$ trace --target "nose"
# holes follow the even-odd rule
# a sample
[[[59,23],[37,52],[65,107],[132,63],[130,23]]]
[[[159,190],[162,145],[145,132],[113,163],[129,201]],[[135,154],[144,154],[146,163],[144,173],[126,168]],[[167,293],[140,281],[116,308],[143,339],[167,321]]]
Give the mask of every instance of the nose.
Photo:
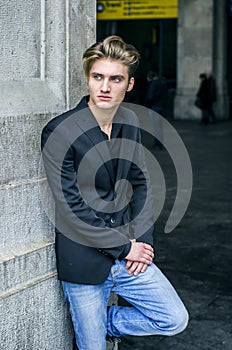
[[[103,80],[102,87],[101,88],[102,92],[109,92],[110,91],[110,87],[109,80],[110,79],[106,78]]]

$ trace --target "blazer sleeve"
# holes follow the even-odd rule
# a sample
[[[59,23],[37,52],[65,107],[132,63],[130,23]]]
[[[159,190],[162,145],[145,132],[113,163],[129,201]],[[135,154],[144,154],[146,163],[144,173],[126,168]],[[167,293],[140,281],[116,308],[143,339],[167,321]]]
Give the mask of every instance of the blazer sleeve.
[[[78,187],[77,180],[74,157],[74,149],[69,145],[63,135],[49,124],[42,130],[41,143],[43,162],[48,183],[53,195],[55,203],[56,230],[61,233],[81,244],[90,246],[98,249],[100,253],[111,256],[113,259],[126,257],[130,249],[130,241],[128,244],[128,237],[124,234],[115,229],[108,226],[102,217],[97,216],[94,210],[90,208],[82,197]],[[98,242],[104,242],[104,246],[110,248],[100,248]],[[117,237],[116,242],[121,243],[115,247],[115,237]],[[65,148],[67,151],[64,155]]]

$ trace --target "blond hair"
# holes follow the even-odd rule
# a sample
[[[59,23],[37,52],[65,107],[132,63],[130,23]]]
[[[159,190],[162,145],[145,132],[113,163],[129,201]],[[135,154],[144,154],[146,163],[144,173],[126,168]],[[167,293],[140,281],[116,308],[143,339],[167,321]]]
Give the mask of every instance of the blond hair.
[[[119,61],[127,66],[128,70],[129,78],[133,76],[136,69],[137,69],[140,59],[140,55],[134,46],[125,43],[121,37],[117,36],[110,36],[106,38],[101,42],[98,42],[94,44],[87,49],[86,50],[83,55],[83,66],[86,76],[88,76],[92,66],[95,61],[102,58],[108,58]]]

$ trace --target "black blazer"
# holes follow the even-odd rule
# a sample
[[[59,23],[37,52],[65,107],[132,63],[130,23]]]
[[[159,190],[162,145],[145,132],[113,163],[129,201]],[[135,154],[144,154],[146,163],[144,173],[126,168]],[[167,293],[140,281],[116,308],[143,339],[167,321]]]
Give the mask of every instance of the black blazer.
[[[153,209],[151,189],[142,151],[138,121],[135,113],[121,105],[115,115],[110,142],[98,125],[88,106],[88,97],[86,95],[74,109],[52,119],[43,129],[41,139],[42,153],[47,179],[55,200],[56,224],[56,239],[55,244],[57,261],[58,279],[75,283],[96,284],[104,282],[115,259],[124,259],[131,247],[130,239],[135,237],[137,241],[142,241],[153,245]],[[117,187],[123,179],[123,190]]]

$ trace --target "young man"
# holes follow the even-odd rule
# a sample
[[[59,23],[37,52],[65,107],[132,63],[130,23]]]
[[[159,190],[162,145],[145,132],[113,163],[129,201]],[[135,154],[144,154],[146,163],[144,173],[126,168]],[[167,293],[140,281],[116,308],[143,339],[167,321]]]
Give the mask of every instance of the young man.
[[[144,162],[137,119],[132,111],[123,107],[121,103],[124,99],[126,92],[132,90],[134,83],[134,72],[139,62],[139,54],[134,47],[125,43],[120,37],[111,36],[87,49],[83,56],[83,64],[89,92],[74,109],[55,118],[46,125],[42,133],[43,158],[48,181],[55,199],[56,213],[56,249],[58,277],[62,282],[65,298],[69,302],[78,350],[106,350],[106,337],[115,338],[125,335],[174,335],[184,330],[188,321],[188,314],[182,302],[169,282],[153,262],[153,219],[154,215],[149,180]],[[130,307],[115,306],[107,307],[109,296],[111,292],[119,295],[130,303]]]

